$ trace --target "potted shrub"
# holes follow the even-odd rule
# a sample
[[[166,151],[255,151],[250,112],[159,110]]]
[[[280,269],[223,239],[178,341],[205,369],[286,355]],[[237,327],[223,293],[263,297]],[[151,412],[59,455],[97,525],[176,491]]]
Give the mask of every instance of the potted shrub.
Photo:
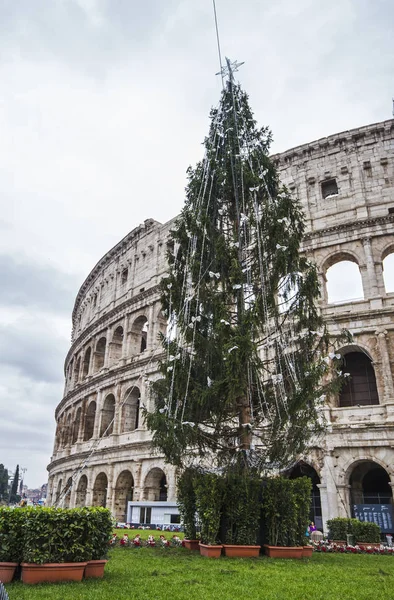
[[[367,546],[370,546],[374,548],[380,547],[380,541],[381,531],[380,527],[376,524],[371,522],[361,521],[357,519],[351,519],[349,524],[352,530],[352,532],[358,546],[363,549]]]
[[[22,545],[23,547],[22,536],[23,509],[19,508],[12,509],[7,507],[0,507],[0,581],[4,583],[8,583],[12,581],[17,567],[22,558]]]
[[[304,522],[306,510],[309,516],[311,481],[307,478],[301,478],[297,480],[291,480],[281,477],[276,477],[266,481],[263,491],[263,513],[265,536],[268,542],[264,546],[265,552],[269,557],[278,558],[302,558],[304,551],[304,540],[300,534],[302,524],[304,536],[308,523],[308,519]],[[297,483],[301,480],[306,480],[303,488]]]
[[[256,542],[259,526],[261,507],[260,495],[261,491],[261,479],[256,475],[247,471],[230,470],[225,477],[225,494],[223,512],[223,516],[225,532],[225,544],[223,544],[225,555],[231,557],[259,557],[260,547]]]
[[[82,509],[38,508],[28,510],[25,518],[23,544],[22,581],[29,584],[44,582],[75,581],[81,581],[87,562],[91,555],[91,550],[86,538],[86,516]]]
[[[223,478],[216,474],[212,473],[197,473],[195,477],[196,506],[201,523],[201,540],[199,546],[201,555],[214,558],[220,557],[222,549],[222,545],[218,538],[220,526],[221,513],[224,495],[224,485]]]
[[[101,507],[95,507],[82,509],[86,513],[87,533],[87,541],[89,545],[90,557],[85,568],[84,574],[85,578],[101,578],[103,577],[109,549],[112,536],[112,518],[109,510]]]
[[[303,558],[311,558],[313,551],[313,546],[308,544],[307,543],[306,532],[308,527],[310,516],[310,514],[311,480],[305,477],[295,479],[292,481],[295,498],[297,514],[297,520],[296,543],[297,546],[303,546]]]
[[[177,501],[181,518],[184,528],[184,535],[185,533],[184,543],[185,547],[191,550],[199,550],[199,540],[197,534],[197,530],[196,515],[197,511],[196,504],[196,497],[194,484],[196,473],[194,469],[190,468],[186,468],[178,480],[177,487]]]
[[[347,518],[337,517],[327,521],[327,525],[329,530],[328,537],[331,540],[336,544],[342,546],[347,546],[347,534],[352,533],[349,526],[349,519]]]

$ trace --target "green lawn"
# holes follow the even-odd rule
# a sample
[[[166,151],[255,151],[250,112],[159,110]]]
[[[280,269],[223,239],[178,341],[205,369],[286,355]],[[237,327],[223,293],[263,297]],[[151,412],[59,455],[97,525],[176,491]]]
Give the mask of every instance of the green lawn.
[[[316,554],[309,560],[275,560],[262,557],[258,559],[207,559],[182,548],[161,549],[157,548],[114,548],[111,552],[104,579],[65,584],[49,584],[34,586],[24,586],[19,581],[6,586],[11,600],[158,600],[162,599],[213,600],[231,600],[235,599],[250,600],[306,600],[394,600],[394,556],[362,555]]]

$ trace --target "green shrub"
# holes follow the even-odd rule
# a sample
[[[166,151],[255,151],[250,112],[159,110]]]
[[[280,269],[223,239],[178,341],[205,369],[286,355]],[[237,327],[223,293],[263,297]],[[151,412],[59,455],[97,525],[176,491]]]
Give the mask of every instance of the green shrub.
[[[23,526],[25,509],[21,508],[16,508],[0,507],[0,562],[15,562],[19,563],[22,561],[23,539]]]
[[[255,545],[257,537],[261,512],[261,502],[260,497],[262,484],[261,479],[249,472],[242,472],[235,470],[231,470],[226,475],[224,481],[225,485],[225,489],[223,511],[223,517],[225,525],[225,543],[229,544],[244,545]]]
[[[178,480],[177,487],[177,501],[181,518],[184,528],[185,538],[192,540],[197,539],[196,516],[197,511],[196,504],[196,497],[194,483],[196,475],[195,469],[190,468],[186,468]]]
[[[280,546],[300,546],[305,544],[305,534],[309,520],[311,483],[309,478],[301,478],[293,480],[280,477],[270,479],[266,480],[263,490],[263,517],[265,537],[269,545]]]
[[[96,560],[107,558],[109,547],[109,541],[112,536],[113,525],[111,513],[108,509],[101,507],[93,507],[81,509],[86,519],[87,527],[87,542],[89,550],[89,559]]]
[[[343,518],[337,517],[326,522],[329,528],[329,539],[336,540],[346,540],[346,535],[351,533],[354,537],[356,542],[365,542],[378,543],[380,540],[380,528],[376,523],[363,522],[356,519]]]
[[[196,506],[201,523],[201,542],[210,545],[214,545],[219,542],[218,537],[220,526],[221,514],[224,496],[224,481],[222,477],[213,473],[196,473],[194,479],[194,483],[196,498]]]

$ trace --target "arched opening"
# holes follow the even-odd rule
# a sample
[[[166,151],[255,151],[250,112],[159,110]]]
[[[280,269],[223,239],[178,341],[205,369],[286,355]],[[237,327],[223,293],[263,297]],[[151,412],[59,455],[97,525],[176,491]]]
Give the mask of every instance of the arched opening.
[[[107,477],[105,473],[100,473],[96,478],[93,489],[92,506],[99,506],[106,507],[108,481]]]
[[[147,349],[147,343],[148,321],[145,316],[139,316],[134,322],[131,329],[131,350],[132,356],[143,352]]]
[[[125,396],[125,400],[122,407],[121,424],[121,433],[132,431],[138,428],[139,424],[140,396],[140,390],[136,387],[132,387],[127,391]]]
[[[81,407],[79,407],[76,412],[75,420],[74,421],[72,431],[72,444],[74,444],[77,442],[81,421],[81,415],[82,411]]]
[[[311,500],[310,519],[315,525],[317,529],[323,531],[322,511],[321,504],[320,490],[318,486],[320,483],[320,479],[315,469],[305,462],[301,461],[295,465],[289,474],[289,478],[293,479],[301,477],[309,477],[312,483]]]
[[[60,497],[62,490],[62,479],[60,479],[57,486],[55,498],[55,503],[57,503]]]
[[[364,295],[361,275],[358,264],[349,260],[341,260],[328,268],[326,272],[326,282],[328,303],[339,303],[363,299]]]
[[[95,420],[96,414],[96,402],[92,401],[89,405],[86,412],[85,418],[84,437],[85,442],[93,437]]]
[[[117,479],[116,483],[115,492],[115,506],[114,515],[116,520],[122,522],[126,522],[127,516],[127,508],[128,502],[132,500],[133,498],[134,480],[132,474],[127,470],[121,472]]]
[[[79,480],[76,492],[75,502],[75,506],[78,507],[83,507],[86,505],[87,483],[88,483],[86,475],[82,475],[80,479]]]
[[[63,507],[65,508],[69,508],[70,506],[71,493],[72,483],[72,477],[68,478],[65,491],[65,494],[63,502]]]
[[[345,380],[339,395],[339,407],[375,405],[379,404],[379,400],[374,369],[370,358],[364,352],[358,351],[344,354],[343,373],[349,373],[349,375]]]
[[[146,500],[151,501],[167,501],[167,482],[165,473],[159,468],[152,468],[149,472],[145,479],[144,492],[144,496]]]
[[[72,359],[69,365],[67,375],[68,373],[68,382],[70,383],[72,379],[73,370],[74,360],[75,359]]]
[[[385,288],[386,293],[394,293],[394,251],[385,257],[382,264],[383,270],[383,276]]]
[[[111,345],[111,352],[110,354],[111,358],[111,362],[116,362],[121,358],[122,354],[122,350],[124,334],[123,326],[118,326],[115,330],[112,340]]]
[[[75,364],[74,375],[74,383],[77,383],[79,380],[80,372],[81,358],[79,357],[76,362]]]
[[[89,373],[89,368],[91,357],[91,347],[88,347],[86,351],[85,352],[83,363],[83,378],[87,377]]]
[[[112,434],[113,430],[113,426],[115,410],[115,398],[113,394],[109,394],[105,399],[101,413],[101,417],[100,436],[108,436]]]
[[[97,371],[104,367],[104,362],[105,358],[106,342],[106,338],[102,336],[97,343],[96,348],[94,359],[95,371]]]
[[[390,479],[388,474],[383,467],[372,461],[364,461],[357,464],[351,473],[349,481],[351,492],[351,499],[352,505],[357,504],[388,504],[392,503],[392,492],[390,484]]]

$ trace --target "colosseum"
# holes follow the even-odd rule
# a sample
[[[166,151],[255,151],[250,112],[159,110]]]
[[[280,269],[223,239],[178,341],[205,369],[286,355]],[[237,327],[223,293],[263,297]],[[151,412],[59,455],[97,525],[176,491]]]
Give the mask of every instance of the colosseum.
[[[318,265],[321,283],[321,309],[332,332],[347,328],[353,335],[353,344],[340,349],[351,380],[324,410],[328,425],[324,439],[288,471],[289,476],[309,475],[313,481],[312,516],[318,528],[324,529],[327,519],[337,516],[351,516],[362,505],[387,506],[383,531],[394,531],[390,519],[394,478],[394,287],[387,276],[394,273],[394,119],[326,137],[273,156],[282,180],[303,203],[307,224],[303,249]],[[106,505],[118,521],[163,524],[177,523],[179,518],[176,502],[176,471],[152,451],[149,434],[141,416],[141,407],[150,407],[149,384],[157,377],[160,354],[159,332],[166,332],[167,324],[160,307],[159,282],[166,270],[166,253],[172,221],[164,225],[149,219],[133,230],[97,263],[78,292],[73,312],[72,344],[65,361],[65,394],[56,410],[57,432],[49,469],[48,504],[55,504],[61,499],[63,506]],[[338,298],[335,282],[337,272],[342,273],[342,297]]]

